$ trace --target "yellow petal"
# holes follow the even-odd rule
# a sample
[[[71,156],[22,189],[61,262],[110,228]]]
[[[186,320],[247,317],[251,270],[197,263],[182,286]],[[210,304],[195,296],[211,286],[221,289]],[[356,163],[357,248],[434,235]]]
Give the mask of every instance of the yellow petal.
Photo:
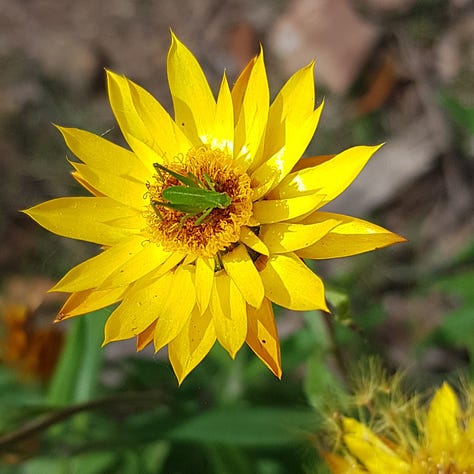
[[[313,193],[288,199],[264,200],[255,202],[253,206],[253,219],[260,224],[268,224],[293,219],[308,213],[316,208],[325,197],[318,194]]]
[[[115,117],[125,138],[133,150],[133,144],[128,140],[128,136],[132,136],[144,143],[153,148],[156,143],[147,126],[139,115],[134,104],[132,97],[128,80],[124,77],[107,70],[107,79],[109,99]],[[143,164],[151,175],[154,171],[152,164],[147,161],[142,161]],[[161,154],[161,149],[157,147],[156,152]],[[139,153],[136,157],[141,158]]]
[[[236,122],[234,144],[234,156],[244,169],[248,169],[251,165],[253,161],[258,161],[260,155],[263,151],[263,142],[268,118],[269,102],[269,91],[264,62],[263,51],[261,51],[256,60],[250,72],[238,118]]]
[[[186,152],[193,146],[180,128],[156,99],[147,91],[128,79],[132,99],[138,113],[147,127],[154,141],[152,148],[160,151],[161,156],[169,160]]]
[[[264,177],[264,182],[260,183],[255,180],[251,181],[252,191],[252,201],[256,201],[260,199],[267,194],[272,187],[274,182],[278,179],[278,171],[273,169],[269,169],[269,175]]]
[[[242,104],[252,70],[257,60],[257,56],[256,56],[250,60],[246,66],[239,75],[233,86],[231,93],[233,102],[234,118],[234,123],[238,123],[237,122],[241,113]]]
[[[224,272],[218,272],[215,277],[213,289],[210,304],[210,309],[212,313],[213,321],[218,341],[226,350],[233,359],[234,357],[244,342],[247,334],[247,322],[246,303],[240,292],[229,276]]]
[[[214,273],[215,263],[213,258],[205,258],[203,257],[196,260],[196,272],[195,276],[196,298],[196,303],[202,315],[205,312],[209,304],[214,278]]]
[[[342,223],[327,233],[327,234],[314,244],[296,252],[301,258],[323,259],[343,257],[362,253],[405,241],[406,239],[381,227],[364,220],[344,215],[317,211],[304,219],[301,222],[305,224],[311,224],[322,223],[328,220],[336,219]]]
[[[304,157],[299,160],[295,165],[292,170],[294,172],[308,168],[314,167],[319,165],[333,158],[336,155],[318,155],[316,156]]]
[[[158,152],[147,144],[141,141],[135,137],[129,134],[126,134],[126,139],[129,144],[141,161],[147,163],[150,168],[153,167],[153,163],[158,163],[163,164],[165,155]],[[157,171],[153,168],[153,170],[150,169],[149,173],[149,177],[153,176]],[[149,183],[149,178],[147,180]]]
[[[185,265],[190,265],[194,263],[197,259],[197,256],[189,254],[187,254],[183,260],[182,264]]]
[[[463,420],[465,427],[462,437],[459,440],[455,449],[454,454],[451,450],[451,454],[457,461],[458,468],[460,472],[469,472],[468,469],[474,466],[474,419],[470,410],[472,409],[472,399],[469,393],[467,402],[468,408],[465,413],[469,413],[470,418]],[[472,388],[471,384],[470,388]]]
[[[96,190],[102,194],[111,198],[118,202],[127,206],[142,210],[144,206],[148,204],[144,198],[146,191],[145,183],[132,180],[127,176],[122,177],[107,173],[83,164],[70,162],[73,167],[79,172],[80,176]]]
[[[174,269],[178,265],[182,262],[185,257],[183,253],[176,252],[172,252],[170,256],[159,266],[156,269],[150,276],[156,278]]]
[[[126,260],[119,266],[104,280],[99,289],[104,289],[131,284],[146,275],[150,272],[158,267],[169,258],[170,252],[165,250],[161,247],[154,243],[149,241],[142,241],[141,248],[137,253]],[[155,277],[157,276],[155,272]]]
[[[156,324],[156,320],[147,328],[141,333],[137,335],[137,341],[136,348],[137,352],[142,350],[146,347],[153,342],[154,332]]]
[[[138,221],[142,221],[141,226],[145,223],[140,213],[107,197],[66,197],[51,200],[40,204],[24,211],[27,214],[42,226],[48,230],[59,235],[109,246],[114,245],[138,230],[134,231],[107,224],[111,220],[125,216],[137,217]]]
[[[69,149],[84,163],[92,167],[105,172],[109,175],[113,175],[125,177],[129,177],[135,181],[144,183],[150,178],[150,170],[139,160],[135,154],[101,137],[86,131],[75,128],[56,127],[57,128],[61,133]]]
[[[216,103],[204,74],[198,62],[191,52],[172,33],[172,41],[168,55],[167,66],[168,80],[173,101],[175,116],[175,121],[189,139],[197,146],[203,141],[201,137],[211,136],[216,108]]]
[[[285,146],[285,124],[287,119],[293,123],[297,122],[302,123],[313,113],[315,100],[314,79],[314,63],[311,63],[294,74],[281,89],[270,107],[265,143],[264,154],[269,157],[273,155]]]
[[[409,474],[411,467],[384,443],[369,429],[366,426],[351,418],[345,418],[343,421],[345,435],[343,437],[345,443],[351,454],[358,458],[361,463],[365,466],[370,474],[390,473],[391,474]]]
[[[461,410],[456,395],[451,387],[445,382],[436,392],[430,405],[426,422],[425,440],[429,454],[435,464],[439,462],[448,461],[442,457],[449,456],[450,452],[457,443],[461,435],[459,423],[461,415]]]
[[[195,307],[190,317],[178,335],[169,343],[168,348],[169,359],[180,385],[185,378],[204,358],[213,346],[216,340],[216,335],[211,314],[209,310],[201,314]]]
[[[81,291],[100,286],[109,275],[113,272],[125,261],[130,259],[143,249],[142,245],[144,240],[143,236],[134,236],[116,245],[109,248],[100,254],[85,261],[71,269],[50,291],[73,292]]]
[[[108,219],[105,219],[103,223],[109,226],[116,227],[125,230],[129,230],[128,235],[135,235],[141,232],[144,226],[143,212],[139,212],[135,209],[127,208],[131,211],[129,215],[123,214],[117,217],[112,217]]]
[[[251,176],[252,180],[262,184],[270,177],[273,183],[271,187],[276,187],[292,169],[306,149],[314,134],[324,105],[322,103],[306,120],[302,121],[287,117],[283,125],[284,128],[281,133],[283,136],[282,142],[282,147],[277,151],[254,171]],[[276,179],[273,177],[276,173]]]
[[[188,320],[196,302],[194,279],[194,268],[190,266],[186,266],[180,265],[173,274],[173,280],[169,289],[167,297],[159,312],[154,334],[154,339],[155,353],[163,347],[175,338],[180,332]]]
[[[107,307],[121,300],[126,292],[128,287],[121,287],[119,288],[114,288],[110,290],[100,291],[93,289],[73,293],[68,299],[58,313],[55,322],[57,322],[76,316],[81,315]]]
[[[234,128],[234,117],[232,97],[225,73],[222,79],[217,101],[216,112],[213,129],[212,136],[208,137],[206,141],[214,148],[218,148],[228,153],[232,156],[233,154]]]
[[[240,230],[240,241],[253,250],[258,253],[269,256],[269,251],[267,247],[261,239],[249,228],[243,225]]]
[[[270,194],[270,198],[287,198],[299,195],[301,192],[310,191],[316,191],[320,194],[326,195],[321,203],[320,207],[331,201],[345,190],[357,176],[371,157],[382,145],[377,146],[359,146],[353,147],[342,152],[330,159],[312,168],[307,168],[288,175]]]
[[[260,271],[260,275],[262,279],[265,290],[265,296],[275,303],[289,309],[302,311],[320,309],[325,311],[329,311],[325,302],[324,287],[321,279],[312,272],[296,255],[290,253],[272,255],[268,258],[264,257],[260,257],[256,262],[257,268],[264,267]]]
[[[105,197],[105,195],[90,185],[90,183],[83,178],[80,174],[80,173],[76,171],[72,171],[71,174],[74,179],[82,186],[94,196],[99,197]]]
[[[240,245],[221,257],[222,262],[227,273],[231,278],[247,302],[256,308],[260,307],[264,296],[264,290],[260,275],[257,270],[244,245]]]
[[[173,274],[166,274],[160,278],[152,281],[148,281],[146,286],[137,289],[131,288],[127,293],[124,299],[107,320],[105,328],[105,335],[104,344],[114,341],[128,339],[138,335],[147,329],[161,314],[160,309],[166,301],[173,282]]]
[[[322,452],[321,454],[329,468],[332,474],[367,474],[367,472],[359,467],[360,465],[353,458],[351,462],[341,457],[329,452]]]
[[[278,333],[273,312],[272,306],[269,300],[265,298],[261,306],[258,310],[248,306],[247,311],[248,320],[247,325],[247,331],[246,342],[252,350],[273,373],[280,379],[282,375],[280,348]]]
[[[296,224],[280,223],[265,225],[261,226],[259,236],[272,253],[285,253],[310,246],[323,237],[331,230],[341,223],[334,219],[329,219],[320,223],[312,224]]]

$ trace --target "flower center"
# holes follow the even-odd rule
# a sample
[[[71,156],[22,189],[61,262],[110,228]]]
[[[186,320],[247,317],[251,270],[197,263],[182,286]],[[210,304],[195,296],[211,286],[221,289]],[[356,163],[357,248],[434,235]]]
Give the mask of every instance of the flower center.
[[[220,251],[224,251],[239,240],[241,226],[247,225],[252,213],[252,193],[249,176],[235,163],[231,156],[220,150],[204,145],[190,150],[185,157],[180,157],[161,166],[157,165],[157,173],[153,177],[153,182],[147,185],[150,199],[150,209],[146,212],[147,228],[149,238],[169,251],[178,251],[198,257],[212,257]]]

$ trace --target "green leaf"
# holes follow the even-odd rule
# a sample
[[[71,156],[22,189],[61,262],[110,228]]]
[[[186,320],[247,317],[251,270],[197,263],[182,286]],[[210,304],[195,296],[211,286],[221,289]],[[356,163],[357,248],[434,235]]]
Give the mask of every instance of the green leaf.
[[[65,463],[63,459],[58,459],[42,457],[38,457],[28,461],[22,465],[21,474],[35,474],[39,473],[58,474],[63,474],[64,468]]]
[[[309,403],[315,408],[319,410],[327,407],[328,403],[333,403],[337,400],[342,399],[344,392],[340,383],[328,368],[325,362],[325,353],[319,350],[315,350],[312,356],[308,359],[306,376],[304,382],[304,389]]]
[[[173,441],[188,441],[247,447],[277,447],[295,444],[304,440],[306,430],[315,430],[315,417],[313,412],[309,410],[297,409],[228,407],[211,410],[184,423],[169,432],[168,437]]]
[[[250,460],[239,448],[234,446],[211,445],[206,447],[206,453],[212,467],[212,472],[223,474],[242,474],[240,473],[252,474],[257,472]]]
[[[441,94],[439,99],[442,106],[445,108],[455,121],[465,128],[472,134],[474,134],[474,108],[464,106],[454,98],[448,95],[443,93]]]
[[[348,294],[345,292],[334,289],[327,286],[325,292],[326,298],[331,308],[332,315],[336,320],[342,324],[348,325],[352,323],[352,319],[350,311],[350,302]]]
[[[463,298],[467,300],[474,301],[474,294],[473,290],[474,286],[474,270],[470,270],[462,272],[440,279],[436,285],[442,290],[454,296],[458,296]]]
[[[472,352],[474,349],[474,306],[472,304],[458,310],[451,312],[445,316],[439,328],[439,332],[452,344],[458,347],[461,346],[467,346]]]
[[[73,398],[73,394],[76,376],[79,370],[80,364],[80,352],[84,337],[84,323],[82,318],[71,321],[65,344],[58,362],[53,376],[49,385],[48,396],[48,401],[51,406],[64,406],[71,402]]]
[[[117,464],[118,458],[118,454],[110,451],[99,451],[75,456],[67,460],[67,468],[62,471],[81,474],[101,474],[107,472],[114,472],[113,467]],[[121,471],[125,474],[127,471]]]
[[[88,400],[94,395],[97,383],[103,356],[103,351],[101,344],[103,337],[103,329],[105,321],[109,314],[110,310],[104,309],[74,319],[71,323],[66,342],[53,377],[49,385],[48,398],[49,404],[53,406],[64,406],[71,403],[76,403]]]
[[[85,325],[84,334],[84,346],[81,351],[81,362],[76,381],[74,397],[73,402],[77,403],[89,400],[95,395],[103,360],[104,350],[101,346],[104,336],[104,327],[106,320],[110,314],[110,310],[106,309],[88,314],[86,317],[83,317]]]
[[[457,308],[445,314],[441,323],[433,335],[435,339],[441,337],[441,340],[456,347],[460,347],[467,348],[470,354],[471,366],[471,370],[474,371],[473,357],[474,355],[474,293],[472,290],[474,287],[474,270],[468,270],[442,279],[437,282],[436,286],[456,300],[457,300]]]

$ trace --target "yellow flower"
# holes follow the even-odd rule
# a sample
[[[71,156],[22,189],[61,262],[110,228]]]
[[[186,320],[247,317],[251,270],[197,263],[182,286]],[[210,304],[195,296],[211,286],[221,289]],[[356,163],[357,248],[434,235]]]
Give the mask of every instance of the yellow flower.
[[[110,104],[131,152],[87,131],[59,127],[69,148],[83,163],[72,162],[74,178],[94,196],[55,199],[24,211],[45,228],[57,234],[100,244],[105,251],[70,270],[52,290],[72,293],[56,319],[61,320],[121,302],[108,319],[105,330],[105,343],[136,337],[139,351],[153,341],[156,352],[167,344],[171,363],[179,382],[205,357],[217,339],[233,358],[245,341],[276,376],[281,377],[279,342],[271,302],[293,310],[327,310],[322,282],[305,264],[302,258],[321,259],[352,255],[400,242],[405,239],[380,227],[360,219],[318,210],[339,195],[352,181],[379,146],[357,146],[334,156],[307,157],[296,166],[314,134],[323,106],[316,107],[312,63],[291,76],[271,105],[263,52],[251,60],[230,89],[224,73],[216,101],[198,62],[189,50],[173,35],[167,62],[168,77],[174,108],[174,120],[146,90],[124,77],[107,71]],[[191,192],[197,188],[199,196],[190,200]]]
[[[415,409],[411,419],[407,419],[403,413],[400,418],[392,417],[377,434],[364,424],[352,418],[342,418],[342,437],[346,452],[344,456],[332,453],[325,453],[324,456],[333,474],[357,474],[361,473],[382,474],[474,474],[474,420],[473,415],[474,405],[471,394],[466,394],[466,408],[462,410],[454,390],[445,382],[436,392],[427,410],[419,407]]]

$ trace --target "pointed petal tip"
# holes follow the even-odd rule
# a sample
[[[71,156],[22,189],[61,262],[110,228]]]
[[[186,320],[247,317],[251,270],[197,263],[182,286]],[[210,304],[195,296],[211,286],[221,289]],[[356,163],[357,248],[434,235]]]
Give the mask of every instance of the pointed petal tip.
[[[233,350],[229,352],[228,353],[232,360],[235,360],[236,354],[237,356],[238,348],[237,350]]]
[[[65,316],[63,313],[59,312],[55,317],[55,319],[53,321],[54,324],[61,322],[62,322]]]
[[[117,75],[117,74],[110,70],[111,69],[105,68],[104,69],[104,70],[106,74],[107,78],[112,77]]]
[[[178,388],[179,386],[180,388],[184,381],[190,373],[192,370],[187,369],[180,371],[180,373],[177,372],[175,367],[171,364],[171,368],[172,368],[178,384]]]
[[[374,248],[374,250],[381,248],[384,248],[389,246],[398,244],[408,242],[408,239],[403,236],[399,235],[399,234],[388,231],[388,233],[391,237],[392,241],[387,242],[383,245]]]
[[[314,80],[314,70],[316,62],[316,60],[314,59],[304,66],[298,71],[303,72],[304,72],[310,75],[313,75],[313,82]]]
[[[177,47],[180,46],[184,46],[182,42],[179,39],[174,32],[172,28],[170,28],[170,34],[171,40],[169,50],[170,53],[172,49]]]
[[[394,233],[394,235],[395,239],[396,239],[394,243],[401,243],[408,242],[408,239],[403,236]]]
[[[105,68],[106,78],[108,83],[112,80],[113,80],[117,82],[119,80],[127,79],[124,74],[119,74],[109,69]]]
[[[59,289],[61,287],[58,284],[59,282],[55,284],[50,288],[46,291],[47,293],[64,292]],[[71,292],[66,292],[69,293]]]
[[[282,379],[282,376],[283,372],[281,367],[281,363],[276,364],[274,360],[272,364],[267,363],[269,362],[267,361],[266,360],[265,364],[267,367],[273,374],[275,376],[280,380]]]
[[[35,217],[35,211],[38,206],[41,206],[42,203],[40,203],[38,204],[26,209],[19,210],[19,212],[23,213],[27,215],[34,220],[37,221],[37,220]]]
[[[104,70],[106,74],[107,75],[114,76],[119,75],[110,69],[106,67],[105,66]]]

